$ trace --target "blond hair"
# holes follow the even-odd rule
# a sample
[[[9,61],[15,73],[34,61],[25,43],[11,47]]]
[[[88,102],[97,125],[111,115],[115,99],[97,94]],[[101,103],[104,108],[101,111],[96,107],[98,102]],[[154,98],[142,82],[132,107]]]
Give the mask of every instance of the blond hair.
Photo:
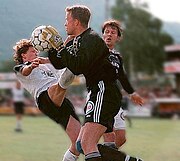
[[[84,28],[88,27],[89,22],[91,14],[90,10],[87,6],[81,5],[74,5],[72,6],[68,6],[65,10],[66,12],[70,12],[73,19],[75,19],[79,20],[83,27],[86,27]]]

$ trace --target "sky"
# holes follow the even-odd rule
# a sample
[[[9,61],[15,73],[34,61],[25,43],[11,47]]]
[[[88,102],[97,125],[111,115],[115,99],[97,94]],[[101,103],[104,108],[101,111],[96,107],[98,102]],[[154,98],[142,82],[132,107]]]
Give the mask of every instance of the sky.
[[[153,14],[154,16],[159,18],[164,21],[171,22],[176,22],[180,23],[180,0],[130,0],[132,1],[147,2],[149,7],[149,12]]]

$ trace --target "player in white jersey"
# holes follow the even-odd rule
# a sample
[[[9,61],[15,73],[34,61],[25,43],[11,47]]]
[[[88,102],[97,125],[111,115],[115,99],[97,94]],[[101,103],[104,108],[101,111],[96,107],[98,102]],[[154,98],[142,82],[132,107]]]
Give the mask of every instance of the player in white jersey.
[[[74,108],[70,101],[65,97],[66,92],[66,88],[71,84],[74,78],[74,74],[70,70],[66,68],[61,70],[57,70],[50,64],[42,64],[38,56],[38,52],[33,47],[29,39],[23,39],[16,43],[13,49],[14,49],[14,61],[18,64],[14,66],[14,70],[17,77],[27,91],[33,96],[38,107],[42,112],[54,121],[61,125],[65,130],[69,137],[71,141],[71,146],[67,151],[63,159],[64,161],[68,161],[69,158],[73,158],[73,160],[76,160],[79,153],[75,147],[75,143],[81,127],[79,119],[75,113]]]
[[[14,112],[16,116],[16,126],[15,131],[18,132],[22,132],[22,120],[24,112],[24,89],[21,85],[19,81],[17,81],[16,80],[15,85],[12,89],[13,104],[14,108]]]

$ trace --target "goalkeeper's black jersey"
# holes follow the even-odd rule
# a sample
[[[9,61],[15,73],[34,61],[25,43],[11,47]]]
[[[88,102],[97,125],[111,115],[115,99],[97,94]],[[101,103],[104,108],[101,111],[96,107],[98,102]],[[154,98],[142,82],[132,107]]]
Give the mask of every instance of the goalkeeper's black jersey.
[[[134,91],[134,90],[129,81],[123,65],[123,60],[121,55],[118,51],[114,50],[113,50],[109,52],[111,53],[110,54],[108,58],[111,63],[116,69],[117,78],[120,82],[123,88],[128,94],[132,94]]]
[[[90,28],[84,32],[80,35],[74,38],[74,39],[67,43],[66,47],[62,49],[61,50],[60,52],[52,51],[49,52],[49,58],[51,62],[56,69],[60,69],[66,67],[67,67],[76,75],[83,74],[85,77],[87,86],[92,85],[96,83],[101,80],[106,81],[112,81],[116,80],[116,71],[113,65],[109,62],[108,58],[109,54],[109,51],[103,39]]]

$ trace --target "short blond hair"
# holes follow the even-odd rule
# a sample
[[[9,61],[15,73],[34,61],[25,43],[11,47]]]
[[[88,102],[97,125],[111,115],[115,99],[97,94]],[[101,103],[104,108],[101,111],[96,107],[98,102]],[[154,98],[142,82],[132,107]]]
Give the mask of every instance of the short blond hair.
[[[66,7],[65,11],[68,12],[70,12],[72,17],[74,18],[72,19],[76,19],[79,20],[83,27],[88,27],[89,23],[89,22],[91,15],[90,9],[86,6],[82,5],[72,5],[74,6],[70,6]]]
[[[22,53],[26,53],[28,51],[29,47],[33,47],[33,46],[30,40],[28,39],[21,39],[20,41],[16,42],[16,44],[17,45],[13,46],[14,54],[13,53],[14,62],[15,60],[16,64],[20,64],[23,63],[22,56],[21,55]]]

